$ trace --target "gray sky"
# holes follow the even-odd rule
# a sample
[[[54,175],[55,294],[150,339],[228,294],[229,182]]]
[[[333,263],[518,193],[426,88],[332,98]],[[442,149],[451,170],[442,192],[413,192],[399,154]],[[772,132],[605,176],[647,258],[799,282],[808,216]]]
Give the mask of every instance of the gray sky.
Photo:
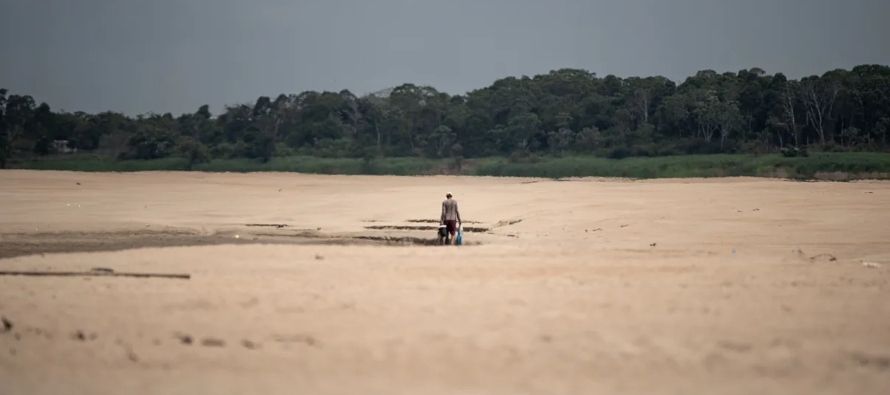
[[[890,28],[878,18],[890,16],[890,2],[881,0],[358,0],[0,0],[0,86],[48,102],[55,110],[120,111],[130,114],[153,112],[192,112],[205,103],[217,114],[225,104],[255,101],[258,96],[314,90],[349,90],[358,95],[409,82],[456,94],[487,86],[501,77],[541,74],[557,68],[582,68],[604,75],[633,76],[663,75],[678,82],[700,70],[733,71],[755,67],[796,77],[867,63],[890,64],[890,38]]]

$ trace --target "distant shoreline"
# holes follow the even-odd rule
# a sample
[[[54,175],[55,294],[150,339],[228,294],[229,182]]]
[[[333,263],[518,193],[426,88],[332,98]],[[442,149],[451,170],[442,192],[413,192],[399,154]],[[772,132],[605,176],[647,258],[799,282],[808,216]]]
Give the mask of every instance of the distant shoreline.
[[[359,158],[327,158],[304,156],[273,157],[267,162],[244,159],[224,159],[195,165],[192,171],[209,172],[290,172],[314,174],[420,176],[429,175],[501,176],[547,178],[592,177],[643,179],[668,178],[704,178],[741,176],[805,180],[845,181],[863,179],[890,179],[890,153],[814,153],[807,157],[784,157],[778,154],[758,155],[691,155],[639,158],[609,159],[590,156],[573,156],[557,158],[535,156],[513,160],[502,157],[459,159],[428,159],[412,157],[367,160]],[[52,170],[94,172],[181,171],[188,171],[188,161],[183,158],[169,158],[150,160],[120,160],[97,156],[80,156],[76,157],[59,157],[11,163],[10,169]]]

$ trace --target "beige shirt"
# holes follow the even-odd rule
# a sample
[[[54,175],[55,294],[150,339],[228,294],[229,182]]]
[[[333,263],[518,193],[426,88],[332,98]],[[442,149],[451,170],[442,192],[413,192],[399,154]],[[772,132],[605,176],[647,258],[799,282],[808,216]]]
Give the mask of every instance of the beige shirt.
[[[451,220],[455,220],[460,221],[460,216],[456,200],[452,199],[446,199],[442,204],[442,214],[441,219],[442,221]]]

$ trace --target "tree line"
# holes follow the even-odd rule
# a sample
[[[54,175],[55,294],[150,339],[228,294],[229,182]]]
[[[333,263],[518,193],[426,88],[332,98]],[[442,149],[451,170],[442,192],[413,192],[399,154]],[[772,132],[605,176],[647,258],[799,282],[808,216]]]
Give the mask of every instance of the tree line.
[[[661,76],[620,78],[610,74],[602,78],[586,70],[562,69],[531,77],[508,77],[462,95],[449,95],[429,86],[407,84],[359,97],[347,90],[264,96],[254,102],[226,106],[221,114],[212,114],[207,105],[182,115],[148,113],[132,117],[119,113],[54,112],[47,103],[36,104],[34,98],[0,89],[0,165],[17,156],[48,155],[59,149],[53,141],[67,141],[67,149],[115,155],[123,159],[153,159],[177,155],[188,157],[191,163],[227,158],[252,158],[265,161],[277,155],[372,158],[385,156],[443,158],[583,154],[614,158],[713,153],[746,153],[791,152],[805,148],[832,151],[887,151],[890,128],[890,67],[883,65],[860,65],[849,70],[839,69],[795,80],[757,68],[731,72],[700,71],[679,84]]]

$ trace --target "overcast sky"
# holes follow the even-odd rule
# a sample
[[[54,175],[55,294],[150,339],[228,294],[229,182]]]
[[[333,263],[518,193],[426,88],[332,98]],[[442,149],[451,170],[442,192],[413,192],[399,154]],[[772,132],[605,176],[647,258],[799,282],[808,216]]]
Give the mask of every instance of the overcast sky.
[[[678,82],[700,70],[733,71],[755,67],[796,77],[867,63],[890,64],[890,30],[887,26],[890,0],[290,0],[0,0],[0,86],[48,102],[55,110],[118,111],[133,114],[149,112],[192,112],[205,103],[217,114],[225,104],[252,102],[260,95],[274,96],[308,90],[349,90],[358,95],[409,82],[456,94],[486,86],[501,77],[542,74],[557,68],[582,68],[604,75],[632,76],[663,75]]]

